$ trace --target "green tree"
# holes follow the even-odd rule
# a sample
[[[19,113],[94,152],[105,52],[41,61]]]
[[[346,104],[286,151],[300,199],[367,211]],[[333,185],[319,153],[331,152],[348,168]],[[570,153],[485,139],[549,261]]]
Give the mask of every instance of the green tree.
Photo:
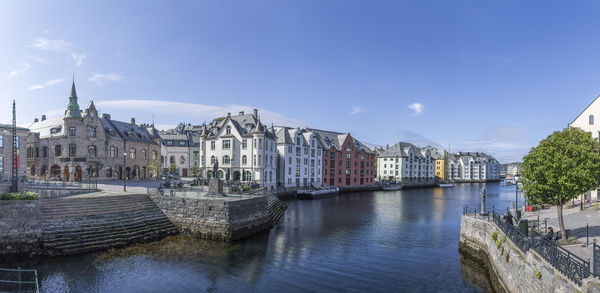
[[[191,168],[191,172],[192,176],[197,177],[198,177],[199,171],[199,170],[198,166],[194,166]]]
[[[161,167],[159,160],[153,160],[150,164],[148,168],[152,177],[158,177]]]
[[[552,205],[557,207],[559,224],[563,239],[566,239],[566,232],[563,219],[563,204],[590,190],[597,188],[600,184],[600,148],[598,142],[592,138],[590,133],[577,128],[569,127],[560,132],[556,131],[543,140],[523,158],[522,168],[523,186],[528,202],[535,204]]]
[[[170,174],[176,174],[178,173],[178,169],[175,163],[171,163],[168,168]]]

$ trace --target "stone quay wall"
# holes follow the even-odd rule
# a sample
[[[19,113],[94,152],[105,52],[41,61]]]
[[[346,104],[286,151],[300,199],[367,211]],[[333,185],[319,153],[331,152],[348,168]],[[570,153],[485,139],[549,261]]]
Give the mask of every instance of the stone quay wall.
[[[43,253],[42,246],[42,210],[41,203],[37,200],[0,200],[0,254],[39,254]]]
[[[563,275],[550,264],[532,250],[524,253],[507,237],[505,242],[499,247],[492,238],[492,233],[497,232],[499,238],[506,235],[491,221],[489,222],[485,219],[469,216],[461,216],[461,229],[459,249],[462,254],[468,254],[482,260],[487,266],[492,277],[492,283],[496,291],[533,293],[544,292],[600,292],[600,280],[591,278],[582,281],[584,286],[580,287]]]
[[[211,198],[203,198],[199,199],[157,194],[149,194],[150,197],[169,219],[178,229],[181,233],[207,239],[223,241],[228,241],[237,240],[242,238],[269,228],[269,215],[266,196],[261,196],[250,198],[233,200],[229,199]]]

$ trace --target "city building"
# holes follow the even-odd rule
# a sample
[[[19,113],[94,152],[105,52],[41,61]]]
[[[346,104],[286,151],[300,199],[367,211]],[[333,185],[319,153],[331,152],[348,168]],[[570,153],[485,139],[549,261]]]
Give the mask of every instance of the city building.
[[[13,162],[13,144],[12,125],[0,124],[0,182],[11,179]],[[16,163],[18,176],[20,177],[26,174],[27,161],[26,156],[23,156],[26,150],[26,143],[29,129],[20,127],[16,127],[17,141],[16,139],[17,153],[17,158]]]
[[[478,152],[460,152],[458,153],[448,155],[448,179],[450,180],[464,182],[477,182],[496,181],[500,180],[500,165],[497,160],[493,157],[484,153]]]
[[[410,143],[402,142],[398,142],[378,156],[377,163],[378,169],[377,173],[380,180],[384,180],[400,182],[404,185],[429,185],[435,183],[435,171],[434,173],[435,159],[432,157],[430,148],[420,148]]]
[[[158,132],[161,140],[161,160],[163,169],[169,169],[172,164],[175,165],[178,174],[183,177],[187,177],[189,174],[189,168],[190,142],[187,135],[167,132]]]
[[[446,180],[447,177],[446,172],[447,174],[447,153],[445,150],[436,148],[428,145],[429,146],[427,146],[423,148],[429,150],[431,155],[435,160],[435,171],[434,175],[437,180]]]
[[[278,163],[278,178],[277,182],[279,187],[303,187],[312,186],[317,187],[322,185],[322,157],[323,145],[317,134],[313,131],[305,129],[278,126],[274,128],[277,139]]]
[[[112,120],[109,114],[103,114],[101,118],[92,100],[84,111],[80,110],[74,82],[64,116],[48,119],[43,114],[40,120],[36,119],[30,127],[30,132],[27,138],[27,172],[28,176],[58,179],[65,181],[81,181],[87,178],[93,178],[113,180],[132,179],[149,179],[149,168],[151,161],[160,159],[160,145],[148,131],[146,125],[137,125],[132,117],[130,123]]]
[[[228,112],[226,117],[217,118],[208,125],[204,124],[198,127],[195,131],[197,135],[197,149],[191,152],[197,151],[200,157],[199,164],[200,178],[212,178],[214,165],[218,163],[218,168],[216,177],[231,181],[261,184],[260,186],[272,189],[276,187],[277,165],[277,138],[273,129],[269,129],[261,123],[258,114],[258,110],[254,109],[252,115],[241,112],[237,115],[232,115]]]
[[[572,127],[577,127],[583,130],[591,133],[592,138],[599,139],[600,131],[600,120],[596,123],[596,118],[600,118],[600,96],[598,96],[567,126]],[[597,199],[600,191],[600,187],[597,189],[590,191],[585,194],[587,200],[593,200]]]
[[[355,186],[368,186],[374,184],[375,174],[375,152],[370,149],[363,143],[356,139],[350,134],[308,128],[305,130],[316,134],[323,148],[322,163],[322,179],[323,185],[330,186],[342,186],[346,187]]]

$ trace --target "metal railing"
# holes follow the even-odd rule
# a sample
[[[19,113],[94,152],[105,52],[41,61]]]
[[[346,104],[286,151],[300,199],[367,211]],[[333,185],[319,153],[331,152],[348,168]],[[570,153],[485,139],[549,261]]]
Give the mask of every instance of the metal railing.
[[[532,249],[545,259],[567,277],[581,286],[582,284],[582,280],[590,276],[590,262],[583,259],[577,256],[565,249],[559,246],[553,241],[545,238],[534,230],[531,233],[531,237]]]
[[[19,269],[6,269],[0,268],[0,292],[33,292],[38,293],[39,291],[38,279],[37,270],[30,270],[18,268]]]
[[[582,280],[592,275],[591,271],[590,260],[587,261],[577,256],[556,244],[553,240],[544,238],[538,231],[545,231],[546,227],[546,223],[538,220],[533,220],[529,227],[535,228],[530,230],[530,237],[523,234],[514,226],[508,223],[504,218],[500,216],[504,211],[493,208],[491,210],[493,221],[500,230],[524,253],[532,249],[559,271],[572,281],[581,286]],[[594,262],[593,275],[600,277],[600,247],[594,243],[593,252]],[[476,217],[486,218],[485,214],[477,213],[477,208],[471,208],[466,205],[463,209],[463,214]],[[489,212],[486,220],[489,220]]]

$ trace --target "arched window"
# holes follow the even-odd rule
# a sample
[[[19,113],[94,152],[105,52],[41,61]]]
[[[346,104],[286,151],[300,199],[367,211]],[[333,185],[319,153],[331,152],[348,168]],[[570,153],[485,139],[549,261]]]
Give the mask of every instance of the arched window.
[[[96,146],[91,145],[89,146],[88,147],[88,153],[89,157],[93,158],[97,157],[97,151]]]
[[[223,156],[222,161],[225,166],[226,163],[226,165],[230,164],[230,157],[228,155],[224,155],[226,156]]]
[[[247,157],[248,156],[244,155],[242,157],[242,165],[246,165],[247,163]]]
[[[594,125],[594,117],[593,115],[589,115],[589,125]]]

